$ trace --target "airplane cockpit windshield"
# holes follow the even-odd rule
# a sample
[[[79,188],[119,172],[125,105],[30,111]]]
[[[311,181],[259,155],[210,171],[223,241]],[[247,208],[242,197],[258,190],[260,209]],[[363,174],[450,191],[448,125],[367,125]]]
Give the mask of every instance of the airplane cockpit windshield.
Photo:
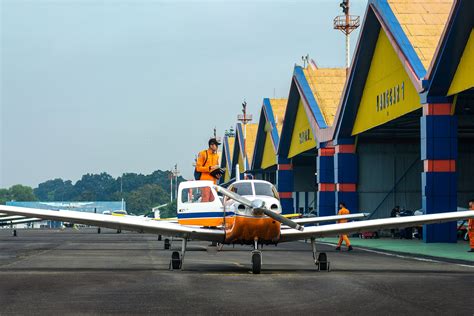
[[[276,198],[273,186],[267,183],[260,182],[256,182],[254,183],[255,191],[255,195],[266,196],[274,197]]]
[[[262,182],[239,182],[233,184],[230,188],[230,190],[240,195],[244,195],[251,196],[255,195],[262,196],[268,196],[278,198],[277,193],[272,185],[268,183]],[[252,185],[255,187],[253,191]]]
[[[240,195],[248,195],[252,196],[253,195],[252,184],[249,182],[242,182],[238,183],[234,183],[231,187],[230,190]]]

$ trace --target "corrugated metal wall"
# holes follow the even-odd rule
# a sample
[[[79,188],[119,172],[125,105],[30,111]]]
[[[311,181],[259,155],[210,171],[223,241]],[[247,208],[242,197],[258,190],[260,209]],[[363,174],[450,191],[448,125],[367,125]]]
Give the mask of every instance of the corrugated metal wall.
[[[358,185],[359,201],[359,209],[363,212],[376,212],[372,218],[377,218],[390,217],[390,213],[394,206],[398,205],[402,208],[413,210],[421,209],[421,174],[423,167],[420,157],[420,143],[415,143],[411,144],[399,143],[386,144],[376,143],[363,143],[359,142],[357,148],[359,163],[359,181]]]

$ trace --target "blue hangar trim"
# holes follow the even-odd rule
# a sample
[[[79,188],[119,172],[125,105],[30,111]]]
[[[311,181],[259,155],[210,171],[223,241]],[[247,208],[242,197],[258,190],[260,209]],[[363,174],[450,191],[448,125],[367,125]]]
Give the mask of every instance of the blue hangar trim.
[[[379,12],[384,23],[387,27],[406,58],[412,67],[417,77],[421,79],[426,75],[426,70],[423,65],[420,59],[406,35],[394,14],[387,1],[388,0],[371,0],[370,3],[373,4],[377,11]]]

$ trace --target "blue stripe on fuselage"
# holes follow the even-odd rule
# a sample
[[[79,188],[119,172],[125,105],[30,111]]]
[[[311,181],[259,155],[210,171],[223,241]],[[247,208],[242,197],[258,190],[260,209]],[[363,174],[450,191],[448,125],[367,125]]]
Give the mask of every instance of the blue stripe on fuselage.
[[[178,213],[177,215],[178,219],[197,218],[213,218],[224,217],[224,212],[192,212],[188,213]],[[225,212],[225,216],[232,216],[235,214],[232,212]]]

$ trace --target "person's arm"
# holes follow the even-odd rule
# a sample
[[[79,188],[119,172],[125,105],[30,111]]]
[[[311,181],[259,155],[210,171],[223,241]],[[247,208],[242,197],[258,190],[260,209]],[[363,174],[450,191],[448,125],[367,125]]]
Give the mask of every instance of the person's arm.
[[[205,173],[209,173],[210,171],[210,170],[209,166],[204,166],[205,161],[206,159],[206,155],[205,151],[201,151],[199,154],[196,164],[196,169],[198,172]]]

